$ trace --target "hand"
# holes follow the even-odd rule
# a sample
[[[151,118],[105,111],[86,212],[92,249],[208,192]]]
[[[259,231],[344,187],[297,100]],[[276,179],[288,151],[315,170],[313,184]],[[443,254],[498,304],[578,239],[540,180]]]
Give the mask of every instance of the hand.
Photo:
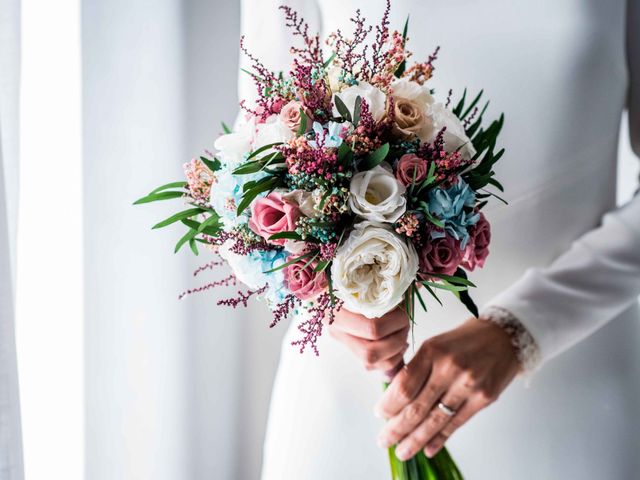
[[[398,308],[380,318],[370,319],[362,315],[351,312],[342,307],[336,314],[335,320],[329,327],[329,331],[332,337],[345,344],[363,363],[367,370],[377,370],[390,371],[403,360],[403,355],[408,347],[407,338],[410,326],[408,317],[404,311]]]
[[[429,458],[435,455],[453,433],[479,411],[495,401],[519,371],[520,366],[509,336],[499,327],[490,322],[473,318],[459,327],[424,342],[410,363],[398,373],[376,407],[376,413],[388,420],[378,439],[380,446],[386,448],[397,443],[396,454],[400,460],[408,460],[422,449]],[[440,402],[453,411],[454,415],[449,415],[437,406]]]

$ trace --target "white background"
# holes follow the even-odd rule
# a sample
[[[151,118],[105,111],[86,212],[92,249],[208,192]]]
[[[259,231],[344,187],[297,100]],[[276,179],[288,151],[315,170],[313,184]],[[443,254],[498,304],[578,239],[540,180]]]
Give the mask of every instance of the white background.
[[[172,212],[174,203],[132,208],[131,202],[158,184],[181,177],[180,164],[212,144],[222,119],[231,124],[236,114],[236,84],[239,2],[213,0],[66,1],[23,0],[23,42],[21,202],[17,327],[27,479],[252,479],[258,477],[264,423],[283,324],[278,331],[268,330],[268,315],[259,304],[244,312],[215,308],[215,294],[177,301],[178,292],[225,273],[193,278],[190,273],[207,258],[193,259],[187,249],[174,257],[171,247],[181,234],[178,228],[151,232],[149,227]],[[621,139],[620,199],[629,198],[637,184],[638,167],[628,148],[626,126]]]

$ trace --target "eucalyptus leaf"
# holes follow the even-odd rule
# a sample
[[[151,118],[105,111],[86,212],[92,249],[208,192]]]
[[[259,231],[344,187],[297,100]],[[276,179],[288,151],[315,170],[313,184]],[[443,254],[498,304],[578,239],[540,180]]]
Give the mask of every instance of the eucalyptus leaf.
[[[193,208],[177,213],[166,219],[153,226],[152,229],[159,229],[179,221],[190,218],[203,212],[202,208]]]
[[[390,147],[389,143],[385,143],[380,147],[370,154],[361,162],[360,167],[361,170],[368,170],[373,168],[377,166],[383,162],[387,156],[389,152]]]
[[[180,198],[184,196],[184,192],[170,191],[164,191],[154,194],[150,194],[135,201],[132,205],[136,205],[143,204],[158,201]]]

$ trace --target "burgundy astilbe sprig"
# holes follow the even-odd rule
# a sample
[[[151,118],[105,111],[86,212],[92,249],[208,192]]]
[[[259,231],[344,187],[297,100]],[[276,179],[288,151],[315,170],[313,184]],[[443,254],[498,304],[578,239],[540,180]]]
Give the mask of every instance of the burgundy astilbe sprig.
[[[321,122],[327,121],[331,115],[332,107],[332,103],[330,89],[324,78],[317,75],[318,67],[302,63],[295,58],[291,75],[295,89],[296,90],[305,109],[312,113],[314,120]]]
[[[350,38],[345,37],[342,31],[339,29],[333,34],[329,36],[328,43],[332,46],[338,60],[343,70],[353,78],[359,75],[367,78],[370,76],[367,67],[367,51],[368,47],[364,43],[373,26],[366,25],[366,20],[362,15],[360,9],[358,9],[355,16],[349,20],[354,24],[353,36]]]
[[[337,299],[327,292],[320,295],[314,300],[314,305],[306,311],[310,314],[307,319],[300,323],[297,328],[303,335],[301,339],[291,342],[292,346],[296,346],[300,347],[300,353],[304,353],[304,350],[308,347],[312,349],[317,357],[319,353],[317,345],[318,340],[322,333],[325,320],[329,325],[332,324],[335,318],[335,314],[342,306],[343,302]]]
[[[221,280],[211,282],[203,286],[192,289],[187,290],[179,295],[178,299],[180,300],[186,296],[191,295],[195,293],[200,293],[209,290],[213,288],[224,286],[224,287],[231,286],[236,286],[237,282],[236,276],[232,274],[227,277]]]
[[[389,19],[391,7],[391,0],[386,0],[386,4],[382,19],[378,25],[376,25],[376,37],[372,47],[371,77],[383,69],[386,60],[385,45],[389,39],[389,27],[390,21]]]
[[[271,250],[275,247],[268,243],[263,239],[242,228],[230,231],[220,231],[217,237],[209,239],[210,243],[218,246],[230,241],[228,249],[233,253],[244,256],[248,255],[254,251],[264,251]]]
[[[450,153],[446,151],[445,146],[444,134],[446,130],[446,126],[439,131],[433,142],[421,145],[417,152],[418,156],[436,164],[435,174],[436,174],[437,183],[446,188],[457,181],[458,175],[468,166],[473,163],[473,159],[465,159],[459,151],[452,152]]]
[[[240,38],[240,49],[250,60],[253,71],[251,75],[257,90],[258,96],[256,100],[257,108],[253,109],[247,106],[245,100],[240,101],[240,107],[245,111],[263,121],[275,112],[277,114],[286,101],[280,93],[280,80],[278,76],[268,68],[255,56],[249,52],[245,45],[245,35]]]
[[[249,306],[248,305],[248,301],[251,297],[255,295],[259,295],[263,293],[268,289],[268,285],[264,285],[264,286],[256,290],[249,290],[245,291],[239,290],[237,292],[237,296],[231,298],[218,300],[217,305],[220,306],[229,306],[235,309],[241,304],[245,307]]]
[[[300,300],[292,294],[288,294],[281,303],[277,304],[272,312],[273,316],[273,320],[269,326],[271,328],[275,327],[279,323],[289,317],[289,315],[296,305],[300,305]]]
[[[221,260],[214,260],[207,263],[199,267],[193,272],[193,277],[197,276],[201,273],[208,270],[213,270],[215,267],[224,265],[225,264],[224,260],[220,259]]]
[[[291,47],[291,53],[298,56],[305,62],[314,66],[322,65],[324,61],[319,35],[309,35],[309,24],[299,15],[297,11],[286,5],[282,5],[278,8],[283,11],[285,15],[285,25],[292,30],[294,36],[302,38],[304,48]]]

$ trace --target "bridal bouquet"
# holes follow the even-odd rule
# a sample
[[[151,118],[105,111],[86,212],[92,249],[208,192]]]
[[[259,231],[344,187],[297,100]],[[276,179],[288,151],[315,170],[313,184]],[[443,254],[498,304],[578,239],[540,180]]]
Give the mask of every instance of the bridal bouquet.
[[[483,265],[489,252],[490,226],[482,211],[490,195],[487,186],[502,190],[491,169],[504,150],[496,151],[496,140],[502,126],[502,117],[483,128],[484,109],[479,106],[482,92],[467,101],[466,93],[453,105],[450,92],[444,103],[437,101],[429,84],[438,50],[422,62],[409,63],[410,53],[407,49],[407,23],[403,32],[389,30],[389,2],[379,25],[369,27],[358,11],[352,21],[355,29],[349,39],[339,30],[327,39],[328,59],[318,36],[310,34],[308,26],[291,8],[282,5],[285,21],[300,45],[291,48],[292,62],[289,73],[272,72],[241,43],[241,49],[252,60],[251,76],[258,92],[255,103],[241,102],[244,113],[233,132],[228,129],[214,143],[215,150],[184,165],[186,180],[161,186],[139,200],[136,204],[178,198],[189,207],[154,226],[158,229],[178,222],[187,228],[174,250],[187,245],[198,255],[198,245],[218,254],[230,265],[234,275],[194,290],[202,291],[215,286],[244,284],[235,297],[219,301],[219,305],[244,306],[252,295],[264,299],[274,314],[272,326],[292,315],[299,321],[300,338],[293,343],[303,352],[307,347],[318,354],[317,342],[325,323],[332,323],[336,311],[342,307],[373,319],[401,306],[413,322],[415,304],[427,308],[422,295],[430,295],[439,303],[437,291],[451,291],[477,316],[477,310],[466,290],[474,286],[465,274]],[[422,454],[407,462],[400,462],[390,449],[393,479],[462,478],[445,449],[431,460]],[[214,260],[202,269],[222,263]]]

